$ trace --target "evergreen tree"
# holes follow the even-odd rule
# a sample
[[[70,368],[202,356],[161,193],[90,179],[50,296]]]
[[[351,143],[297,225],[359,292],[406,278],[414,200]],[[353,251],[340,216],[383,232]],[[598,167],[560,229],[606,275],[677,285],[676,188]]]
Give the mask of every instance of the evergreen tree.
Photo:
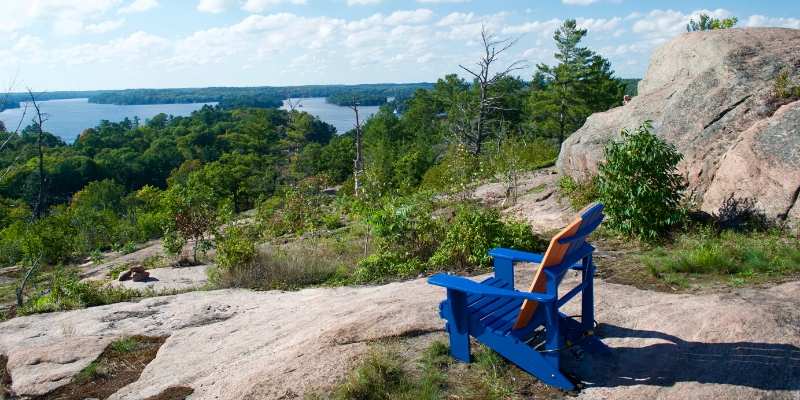
[[[605,110],[619,103],[624,93],[624,86],[614,77],[609,62],[586,47],[578,46],[587,33],[587,29],[578,29],[575,20],[566,20],[554,35],[558,52],[554,55],[559,64],[553,67],[543,64],[539,64],[533,79],[528,107],[529,112],[532,117],[533,132],[541,136],[558,138],[559,144],[570,134],[579,128],[591,113]]]

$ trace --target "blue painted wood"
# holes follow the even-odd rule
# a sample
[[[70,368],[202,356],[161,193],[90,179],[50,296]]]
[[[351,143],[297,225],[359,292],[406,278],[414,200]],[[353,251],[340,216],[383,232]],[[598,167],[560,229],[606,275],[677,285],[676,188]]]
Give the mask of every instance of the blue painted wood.
[[[583,210],[581,214],[583,222],[577,233],[562,242],[569,244],[561,263],[543,270],[547,277],[546,293],[521,292],[514,289],[513,268],[515,262],[541,262],[543,255],[516,250],[500,248],[492,249],[489,254],[494,257],[495,275],[479,283],[465,278],[444,274],[437,274],[429,277],[429,283],[447,288],[447,299],[440,306],[440,313],[447,322],[446,327],[450,335],[451,352],[455,358],[469,363],[469,337],[472,336],[545,383],[567,390],[574,389],[573,385],[559,370],[559,350],[564,348],[566,342],[577,343],[586,350],[601,351],[606,348],[592,333],[594,319],[593,280],[595,268],[591,258],[594,248],[584,240],[603,220],[602,205],[596,204]],[[519,314],[523,299],[535,300],[540,304],[527,327],[516,330],[512,328]],[[582,318],[580,322],[557,311],[561,306],[579,294],[581,293]],[[581,283],[559,298],[558,288],[569,269],[581,271]],[[542,344],[541,348],[533,349],[528,343],[535,345]]]
[[[495,257],[493,260],[495,277],[499,280],[510,284],[510,288],[514,290],[514,277],[513,260],[508,258],[499,257]]]
[[[486,286],[468,279],[462,277],[441,273],[437,273],[428,278],[428,282],[431,284],[467,293],[471,293],[499,297],[508,297],[522,299],[527,299],[539,302],[555,302],[555,295],[550,293],[537,293],[523,292]]]
[[[543,254],[538,253],[534,253],[511,249],[505,248],[494,248],[487,253],[494,258],[502,258],[510,260],[514,262],[523,262],[540,263],[543,258]]]
[[[471,361],[470,356],[469,333],[468,329],[469,323],[466,307],[466,292],[448,289],[447,293],[451,319],[448,320],[451,355],[457,359],[467,363]]]

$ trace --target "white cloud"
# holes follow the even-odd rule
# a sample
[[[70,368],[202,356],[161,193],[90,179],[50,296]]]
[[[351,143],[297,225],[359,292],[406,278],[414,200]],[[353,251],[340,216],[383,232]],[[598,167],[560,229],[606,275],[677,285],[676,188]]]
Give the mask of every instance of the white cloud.
[[[378,4],[382,2],[382,0],[347,0],[347,5],[349,6],[370,5]]]
[[[472,0],[415,0],[419,3],[432,4],[446,4],[465,3],[469,2]]]
[[[148,11],[155,8],[159,6],[158,0],[134,0],[133,2],[119,10],[119,13],[123,14],[128,13],[136,13]]]
[[[100,34],[110,32],[119,28],[123,26],[125,22],[125,19],[119,19],[115,20],[108,20],[93,24],[87,24],[84,28],[87,32]]]
[[[85,0],[77,1],[55,0],[31,0],[27,1],[3,1],[3,8],[0,14],[0,32],[9,32],[19,30],[43,22],[49,23],[56,32],[62,34],[77,34],[82,32],[85,24],[90,21],[99,19],[110,10],[114,9],[120,4],[122,0]]]
[[[126,63],[135,62],[145,62],[149,64],[155,64],[167,54],[171,48],[171,44],[167,39],[141,31],[138,31],[126,37],[115,39],[105,43],[88,43],[57,50],[53,52],[56,62],[71,65],[77,65],[115,62],[120,60]]]
[[[443,27],[469,23],[473,21],[475,17],[475,13],[469,13],[453,12],[444,17],[435,24],[442,27]]]
[[[586,29],[590,32],[601,32],[612,31],[618,28],[622,20],[622,19],[618,17],[607,19],[602,18],[598,19],[588,18],[578,18],[576,21],[579,28]]]
[[[418,9],[411,11],[396,11],[389,15],[385,20],[386,23],[390,25],[413,24],[420,24],[426,22],[432,18],[433,12],[428,9]]]
[[[200,0],[196,8],[199,12],[212,13],[214,14],[223,12],[229,7],[232,2],[231,0]]]
[[[590,5],[599,1],[600,0],[562,0],[563,5],[564,4],[571,5],[578,5],[583,6]]]
[[[307,0],[245,0],[244,4],[242,5],[242,9],[249,12],[254,13],[260,13],[265,11],[272,7],[283,4],[304,5],[307,3]]]
[[[800,29],[800,18],[791,18],[777,17],[773,18],[760,15],[752,15],[745,21],[744,25],[748,27],[780,27]]]

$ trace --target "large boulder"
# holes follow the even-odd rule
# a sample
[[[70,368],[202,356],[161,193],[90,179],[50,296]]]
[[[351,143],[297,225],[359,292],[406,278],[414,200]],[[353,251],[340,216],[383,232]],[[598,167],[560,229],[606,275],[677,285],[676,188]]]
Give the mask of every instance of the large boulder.
[[[781,70],[788,68],[795,85],[800,81],[800,30],[776,28],[748,28],[686,33],[663,45],[654,52],[647,73],[639,85],[639,94],[629,104],[590,116],[584,125],[563,143],[557,166],[564,173],[580,180],[596,173],[598,164],[603,158],[603,148],[608,141],[619,138],[621,130],[635,128],[646,120],[652,120],[655,134],[674,144],[685,157],[678,168],[687,177],[689,198],[704,211],[715,212],[726,197],[751,198],[770,217],[797,223],[800,219],[800,206],[796,205],[800,188],[800,101],[775,98],[774,83]]]

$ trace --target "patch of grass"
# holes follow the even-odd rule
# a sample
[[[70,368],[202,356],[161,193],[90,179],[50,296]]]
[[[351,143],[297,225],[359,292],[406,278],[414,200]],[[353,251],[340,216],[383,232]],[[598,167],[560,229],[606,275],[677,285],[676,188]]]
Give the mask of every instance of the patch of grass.
[[[119,353],[128,353],[132,352],[137,349],[137,347],[139,344],[136,337],[128,337],[119,339],[112,342],[108,347],[113,351]]]
[[[414,345],[399,343],[384,343],[375,345],[367,356],[329,396],[318,394],[307,395],[309,399],[359,399],[377,400],[400,399],[465,399],[474,400],[495,399],[500,400],[540,398],[563,398],[563,392],[547,387],[534,378],[510,364],[495,352],[480,345],[473,354],[473,364],[457,363],[449,354],[449,347],[444,341],[434,340],[416,356],[410,356],[397,347]]]
[[[563,175],[558,182],[559,188],[559,194],[568,199],[571,206],[574,210],[579,210],[598,199],[600,195],[598,188],[596,176],[584,181],[578,181],[567,175]]]
[[[763,232],[741,232],[725,231],[717,235],[709,229],[702,229],[697,231],[681,234],[673,243],[653,248],[642,255],[642,261],[653,275],[681,286],[686,286],[688,278],[703,275],[716,276],[734,286],[741,286],[747,283],[776,277],[795,276],[800,272],[800,240],[786,236],[777,231]]]
[[[410,397],[414,388],[397,354],[383,349],[373,349],[356,369],[349,375],[347,379],[335,392],[333,399],[350,400],[376,400],[405,398],[412,399],[418,397]]]
[[[350,275],[360,259],[364,257],[364,247],[368,245],[361,236],[349,232],[333,237],[318,237],[295,240],[282,244],[266,244],[258,247],[255,259],[250,263],[232,266],[224,269],[218,268],[209,271],[210,280],[215,287],[245,287],[255,289],[270,289],[293,290],[309,286],[326,285],[338,285],[347,283]]]
[[[163,337],[134,336],[113,341],[97,359],[93,361],[77,375],[70,383],[51,392],[34,398],[34,400],[56,399],[63,400],[78,400],[88,398],[107,398],[121,388],[137,380],[147,364],[155,358],[158,350],[167,338]],[[182,397],[157,396],[152,398],[161,400],[174,399],[183,399],[191,393],[190,389],[175,394],[183,394]]]

